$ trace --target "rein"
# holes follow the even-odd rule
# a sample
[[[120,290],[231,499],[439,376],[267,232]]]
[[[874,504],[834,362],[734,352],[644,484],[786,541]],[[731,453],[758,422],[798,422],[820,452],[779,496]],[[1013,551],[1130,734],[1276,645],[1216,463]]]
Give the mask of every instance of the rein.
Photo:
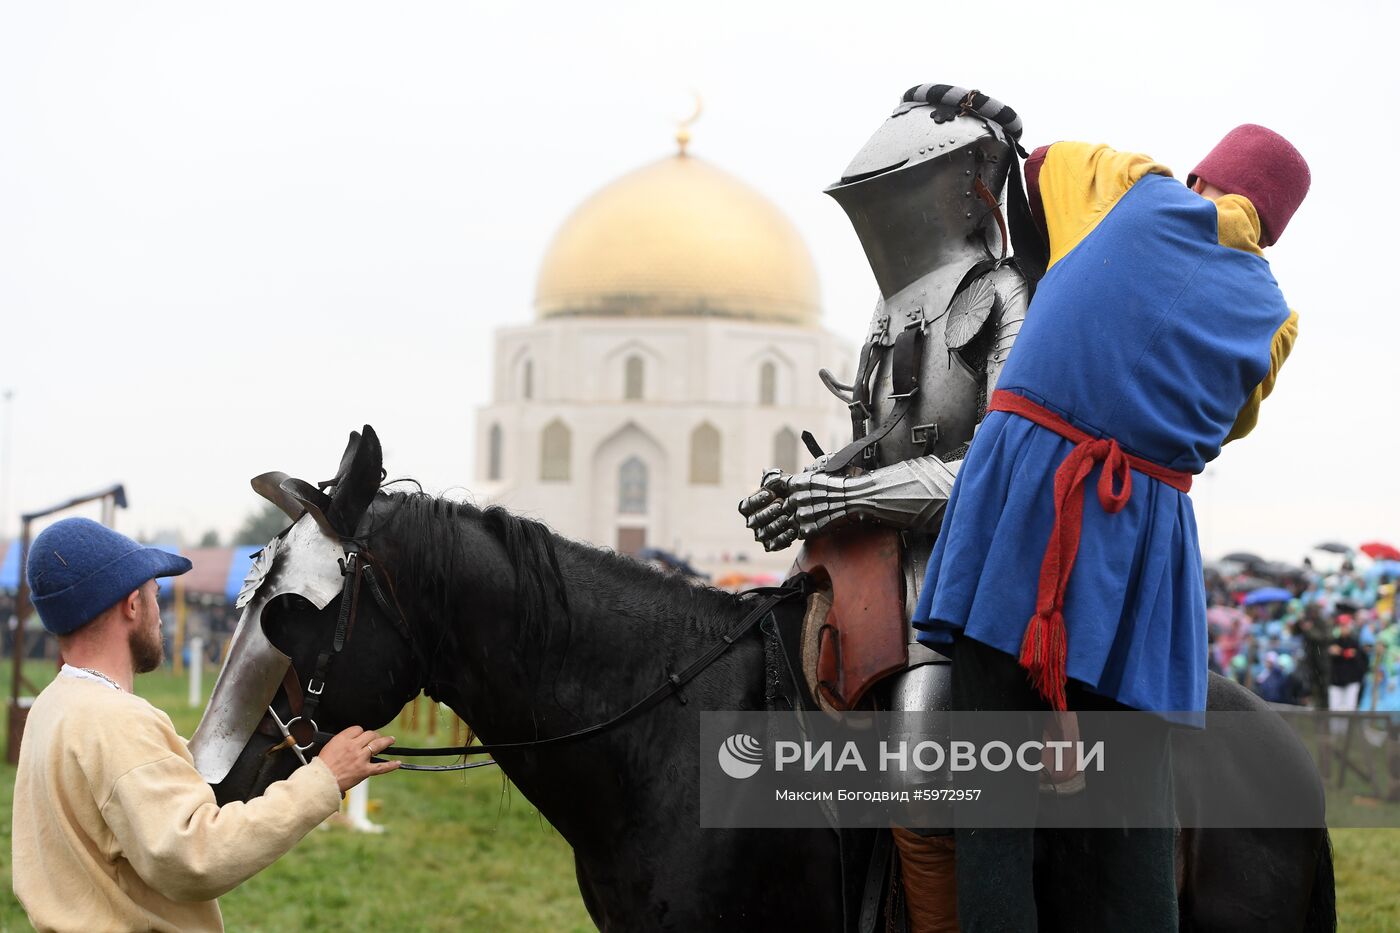
[[[422,653],[399,607],[391,603],[380,586],[368,557],[360,550],[350,550],[340,564],[344,580],[337,623],[331,646],[318,655],[314,672],[303,693],[297,671],[289,666],[283,685],[293,716],[284,723],[271,706],[258,729],[283,741],[266,751],[268,756],[289,747],[305,765],[305,752],[333,737],[319,730],[313,716],[324,690],[331,663],[351,637],[358,612],[361,583],[368,585],[369,592],[421,660]],[[394,757],[469,756],[558,745],[599,735],[636,717],[673,694],[682,705],[688,702],[679,690],[705,670],[783,601],[807,593],[806,574],[800,574],[785,586],[757,588],[741,594],[741,599],[758,599],[737,625],[678,673],[669,671],[664,681],[637,702],[611,718],[564,735],[524,741],[430,748],[392,747]],[[496,760],[440,765],[422,765],[400,762],[400,770],[425,771],[458,771],[494,765]],[[389,759],[374,757],[373,762],[382,763]]]

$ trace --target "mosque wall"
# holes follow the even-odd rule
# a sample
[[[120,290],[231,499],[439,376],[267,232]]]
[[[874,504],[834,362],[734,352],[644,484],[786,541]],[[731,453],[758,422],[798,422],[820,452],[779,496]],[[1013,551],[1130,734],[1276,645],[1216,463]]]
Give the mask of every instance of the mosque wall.
[[[480,502],[494,502],[539,519],[568,536],[621,550],[639,543],[672,550],[713,574],[748,566],[757,571],[782,572],[792,555],[767,555],[752,540],[736,512],[737,501],[754,490],[762,473],[781,452],[803,466],[811,457],[795,438],[809,429],[829,451],[844,442],[850,429],[845,407],[827,392],[815,374],[824,366],[848,379],[856,353],[845,341],[819,328],[714,319],[563,318],[501,330],[496,339],[494,399],[478,411],[475,494]],[[567,465],[560,473],[560,438],[566,433]]]

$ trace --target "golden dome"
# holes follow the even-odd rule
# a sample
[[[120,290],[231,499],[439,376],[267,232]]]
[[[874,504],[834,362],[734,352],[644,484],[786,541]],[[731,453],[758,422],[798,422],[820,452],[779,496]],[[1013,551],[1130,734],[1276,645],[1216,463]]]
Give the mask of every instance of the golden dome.
[[[652,163],[614,181],[585,201],[564,223],[545,254],[537,284],[535,308],[541,318],[569,315],[712,316],[813,325],[819,320],[818,284],[812,260],[798,232],[775,205],[744,183],[704,161],[681,153]]]

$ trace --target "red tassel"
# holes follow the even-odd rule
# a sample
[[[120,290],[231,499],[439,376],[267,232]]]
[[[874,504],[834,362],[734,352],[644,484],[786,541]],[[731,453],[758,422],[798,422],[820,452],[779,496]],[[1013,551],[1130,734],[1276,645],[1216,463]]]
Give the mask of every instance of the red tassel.
[[[1056,711],[1067,710],[1066,695],[1067,631],[1062,613],[1056,610],[1049,614],[1037,612],[1029,622],[1023,640],[1019,662],[1027,671],[1033,686]]]
[[[1037,610],[1024,633],[1019,662],[1027,671],[1032,684],[1056,711],[1066,711],[1067,630],[1062,612],[1082,533],[1085,484],[1096,464],[1103,463],[1097,492],[1102,509],[1109,514],[1121,511],[1131,498],[1133,468],[1184,493],[1191,489],[1191,475],[1125,453],[1113,438],[1093,437],[1037,403],[1004,389],[993,392],[988,410],[1008,412],[1028,420],[1076,444],[1056,470],[1054,477],[1054,521],[1041,565],[1036,600]]]

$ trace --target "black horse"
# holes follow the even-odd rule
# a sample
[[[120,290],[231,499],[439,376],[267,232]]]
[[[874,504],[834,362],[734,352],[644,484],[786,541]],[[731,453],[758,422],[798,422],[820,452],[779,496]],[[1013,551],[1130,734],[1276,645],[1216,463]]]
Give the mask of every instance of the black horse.
[[[379,729],[421,690],[451,708],[489,744],[560,736],[608,720],[706,651],[744,616],[750,604],[733,595],[670,576],[626,558],[556,536],[542,525],[493,507],[485,510],[412,491],[381,489],[380,447],[369,427],[352,439],[329,496],[294,480],[279,503],[294,516],[307,508],[327,529],[360,548],[382,576],[407,633],[372,598],[358,600],[355,627],[328,676],[316,717],[325,732],[356,724]],[[594,922],[604,930],[842,930],[843,902],[837,835],[829,830],[702,830],[699,817],[699,711],[763,709],[763,649],[756,632],[736,643],[684,689],[687,703],[667,699],[620,726],[579,741],[496,753],[501,769],[573,846],[580,891]],[[1180,859],[1183,930],[1335,930],[1330,850],[1325,829],[1183,832]],[[303,600],[284,596],[264,612],[264,628],[304,680],[334,635],[340,599],[319,611]],[[297,765],[291,753],[264,754],[276,741],[256,731],[228,776],[215,789],[221,801],[254,797]],[[1276,734],[1253,737],[1270,755],[1226,764],[1211,780],[1255,781],[1313,769],[1306,753],[1280,721]],[[1257,700],[1232,682],[1213,679],[1210,708],[1255,708]],[[1075,896],[1092,896],[1092,879],[1080,879]],[[1063,864],[1062,853],[1046,852],[1046,864]]]

